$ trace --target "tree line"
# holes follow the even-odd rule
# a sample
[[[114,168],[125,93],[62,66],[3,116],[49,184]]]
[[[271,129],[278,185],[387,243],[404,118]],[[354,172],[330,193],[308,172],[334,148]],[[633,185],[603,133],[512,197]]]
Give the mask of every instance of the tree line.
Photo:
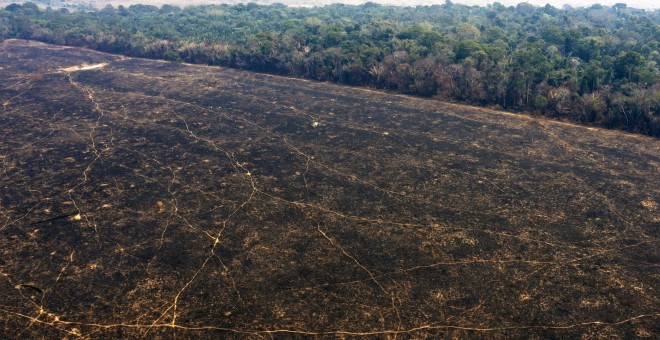
[[[508,7],[498,3],[484,7],[458,5],[448,1],[443,5],[408,7],[383,6],[372,3],[356,6],[338,4],[312,8],[293,8],[278,4],[266,6],[250,4],[179,7],[168,5],[160,7],[145,5],[107,7],[94,11],[43,10],[32,3],[10,5],[0,11],[0,38],[23,38],[64,45],[79,46],[132,56],[224,66],[332,82],[385,89],[407,94],[543,115],[585,124],[623,130],[660,137],[660,12],[637,10],[620,3],[611,7],[596,5],[585,8],[538,7],[525,3]]]

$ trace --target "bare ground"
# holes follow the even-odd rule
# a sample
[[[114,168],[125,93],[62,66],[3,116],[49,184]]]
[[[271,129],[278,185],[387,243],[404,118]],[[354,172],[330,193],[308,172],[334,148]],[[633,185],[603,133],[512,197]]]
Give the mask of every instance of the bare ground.
[[[6,40],[0,47],[0,228],[0,332],[10,337],[168,338],[179,337],[332,337],[365,336],[377,338],[496,338],[657,337],[660,330],[660,211],[660,142],[652,138],[359,89],[217,68],[123,58],[85,50]],[[103,68],[62,73],[68,66],[106,64]]]

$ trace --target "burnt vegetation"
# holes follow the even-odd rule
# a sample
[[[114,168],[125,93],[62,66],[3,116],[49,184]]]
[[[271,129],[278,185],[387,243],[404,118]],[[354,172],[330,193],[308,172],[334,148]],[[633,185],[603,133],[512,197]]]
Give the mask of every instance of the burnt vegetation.
[[[0,11],[0,37],[32,39],[55,44],[87,47],[107,52],[174,61],[226,66],[262,72],[390,90],[402,93],[516,111],[523,111],[590,125],[660,136],[660,95],[658,79],[660,17],[658,13],[628,8],[622,4],[607,7],[599,5],[577,9],[533,6],[525,3],[509,7],[496,3],[483,8],[448,3],[443,5],[410,7],[390,7],[369,3],[359,6],[336,5],[314,8],[290,8],[283,5],[260,6],[255,4],[179,7],[167,5],[160,7],[142,5],[107,7],[93,12],[40,9],[35,4],[11,5]]]
[[[21,40],[0,42],[0,219],[0,332],[2,338],[187,339],[339,338],[396,339],[512,339],[650,338],[660,333],[660,141],[655,138],[382,92],[224,68],[154,61]]]

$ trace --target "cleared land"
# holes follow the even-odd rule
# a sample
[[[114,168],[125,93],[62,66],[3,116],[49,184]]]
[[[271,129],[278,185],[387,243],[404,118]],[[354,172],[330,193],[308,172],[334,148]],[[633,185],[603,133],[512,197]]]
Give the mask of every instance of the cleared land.
[[[78,335],[93,338],[328,336],[363,335],[408,338],[448,336],[485,338],[610,336],[615,337],[652,337],[660,334],[660,142],[656,139],[351,88],[224,69],[124,58],[85,50],[6,40],[0,47],[0,243],[0,332],[8,337],[53,338]],[[102,69],[78,69],[82,65],[103,65]]]

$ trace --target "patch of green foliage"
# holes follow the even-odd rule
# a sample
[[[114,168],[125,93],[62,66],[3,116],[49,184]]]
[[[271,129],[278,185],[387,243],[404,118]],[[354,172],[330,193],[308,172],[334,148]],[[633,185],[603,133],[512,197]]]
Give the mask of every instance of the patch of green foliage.
[[[335,5],[317,8],[291,8],[281,5],[262,6],[254,4],[178,7],[168,5],[161,7],[142,5],[110,7],[91,12],[77,11],[41,10],[33,4],[11,5],[0,11],[0,38],[23,38],[58,44],[88,47],[103,51],[133,56],[226,66],[298,77],[392,90],[403,93],[506,109],[533,112],[582,123],[660,136],[660,88],[658,64],[660,60],[660,13],[631,9],[624,6],[557,9],[551,6],[537,7],[528,4],[506,7],[498,3],[484,7],[464,6],[448,2],[443,5],[411,7],[382,6],[371,3],[359,6]]]

